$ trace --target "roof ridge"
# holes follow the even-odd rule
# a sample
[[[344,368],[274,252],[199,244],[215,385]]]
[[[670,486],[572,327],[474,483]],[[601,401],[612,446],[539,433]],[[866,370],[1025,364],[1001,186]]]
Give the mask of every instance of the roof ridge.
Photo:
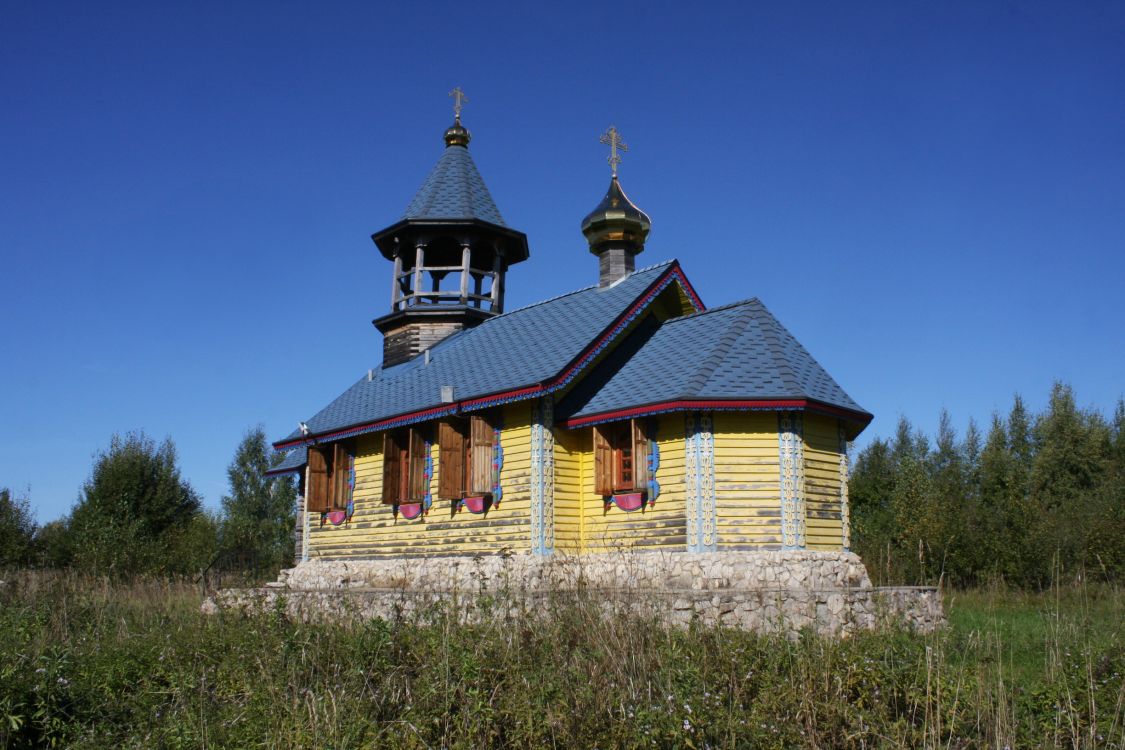
[[[636,269],[631,273],[635,274],[649,271],[659,267],[669,265],[677,262],[677,258],[670,258],[665,260],[657,262],[648,266],[643,267],[639,269]]]
[[[566,297],[599,288],[599,284],[592,284],[587,286],[551,297],[546,299],[531,303],[523,307],[509,311],[485,321],[482,325],[496,319],[543,305]],[[645,272],[651,271],[675,263],[675,259],[669,259],[669,260],[631,272],[630,277]]]
[[[685,386],[684,396],[694,395],[714,373],[715,369],[726,359],[731,347],[740,337],[754,316],[753,310],[748,308],[740,311],[722,335],[711,353],[702,363]]]
[[[787,388],[792,392],[803,392],[802,387],[783,352],[779,334],[777,330],[780,324],[764,304],[758,303],[767,320],[762,327],[768,350],[773,360],[779,376]]]
[[[486,201],[495,213],[501,225],[507,226],[502,214],[480,172],[470,154],[467,147],[464,147],[466,160],[464,168],[467,172],[470,167],[476,171],[479,182],[480,191],[477,190],[470,175],[466,175],[467,188],[469,195],[470,205],[476,205],[478,200]]]
[[[444,338],[430,347],[432,354],[440,354],[439,348],[443,348],[449,343],[485,326],[494,321],[509,317],[517,313],[536,308],[574,295],[593,290],[598,288],[598,284],[591,285],[557,295],[553,297],[531,303],[523,307],[508,311],[499,315],[488,318],[475,327],[462,329]],[[389,368],[377,368],[384,374],[389,370],[397,372],[391,374],[402,374],[415,369],[404,367],[416,361],[416,356],[404,362],[395,365]],[[669,266],[675,263],[675,259],[670,259],[632,272],[631,276]]]
[[[719,306],[696,311],[673,318],[668,319],[665,324],[673,323],[706,315],[711,313],[727,311],[733,308],[745,305],[754,305],[763,306],[759,297],[752,297],[738,301],[729,303]]]

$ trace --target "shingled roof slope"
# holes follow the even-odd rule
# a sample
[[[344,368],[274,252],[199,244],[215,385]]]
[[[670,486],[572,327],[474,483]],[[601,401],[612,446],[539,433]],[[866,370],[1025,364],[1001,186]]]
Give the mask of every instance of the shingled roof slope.
[[[405,210],[402,219],[478,219],[503,227],[507,227],[467,148],[460,146],[448,146]]]
[[[267,476],[277,475],[294,472],[299,470],[307,463],[307,447],[302,445],[291,449],[280,463],[265,472]]]
[[[442,405],[441,386],[453,386],[455,398],[460,401],[540,384],[552,379],[588,348],[655,283],[676,264],[673,260],[639,270],[613,286],[602,288],[593,286],[497,316],[475,327],[452,335],[433,347],[428,365],[422,356],[389,368],[375,370],[370,381],[366,375],[306,423],[314,436]],[[300,439],[301,433],[297,430],[279,443]]]
[[[588,417],[652,404],[688,400],[781,400],[808,399],[856,413],[860,417],[869,415],[843,390],[797,340],[776,319],[757,298],[666,321],[606,383],[582,403],[570,405],[570,413],[558,415],[566,419]]]

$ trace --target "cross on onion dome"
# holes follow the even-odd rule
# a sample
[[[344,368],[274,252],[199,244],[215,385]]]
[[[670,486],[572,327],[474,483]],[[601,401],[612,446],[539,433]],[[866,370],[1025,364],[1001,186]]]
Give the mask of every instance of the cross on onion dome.
[[[455,119],[459,121],[462,108],[469,101],[462,89],[458,86],[448,93],[454,100],[454,107]]]
[[[610,155],[607,160],[611,167],[613,177],[617,178],[617,165],[622,161],[617,151],[628,152],[628,147],[621,139],[619,131],[612,124],[607,131],[600,138],[600,143],[610,146]]]

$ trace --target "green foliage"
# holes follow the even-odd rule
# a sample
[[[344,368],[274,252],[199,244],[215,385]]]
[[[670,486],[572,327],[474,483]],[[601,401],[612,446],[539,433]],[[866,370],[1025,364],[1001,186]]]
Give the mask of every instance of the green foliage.
[[[213,540],[208,546],[202,532],[207,525],[199,520],[201,510],[199,497],[178,471],[174,446],[169,438],[159,445],[142,433],[131,433],[124,436],[114,435],[108,450],[96,457],[91,477],[85,484],[67,523],[72,564],[86,571],[121,576],[152,572],[186,573],[200,570],[210,555],[201,551],[200,546],[214,547]]]
[[[772,637],[708,627],[668,628],[581,597],[549,599],[535,611],[459,624],[455,609],[438,608],[403,619],[308,623],[288,619],[280,609],[260,615],[200,615],[198,590],[156,581],[116,583],[70,575],[20,575],[0,590],[0,747],[234,747],[427,748],[621,747],[625,748],[1118,747],[1125,741],[1123,696],[1125,595],[1114,587],[1067,587],[1036,595],[993,589],[956,593],[947,601],[952,627],[924,638],[901,631],[861,632],[846,640]]]
[[[74,555],[73,546],[73,536],[70,532],[68,516],[47,523],[38,529],[35,542],[38,556],[38,562],[46,568],[59,569],[67,567],[72,563]]]
[[[1071,388],[1055,383],[1045,413],[1032,417],[1017,395],[1006,420],[995,413],[983,445],[974,423],[959,441],[944,410],[933,446],[903,418],[892,443],[876,440],[857,456],[850,482],[854,545],[877,580],[898,583],[932,583],[941,578],[966,586],[999,577],[1020,585],[1043,586],[1060,572],[1077,577],[1091,571],[1102,578],[1116,579],[1125,573],[1125,407],[1120,402],[1111,424],[1095,411],[1078,408]]]
[[[256,561],[260,571],[276,571],[292,562],[294,554],[294,534],[297,491],[294,483],[290,477],[269,478],[264,475],[271,465],[270,458],[271,453],[263,428],[259,426],[247,432],[237,449],[234,458],[227,471],[230,484],[230,494],[223,497],[222,548],[229,552],[249,552]]]
[[[8,488],[0,488],[0,569],[10,566],[28,565],[34,557],[34,537],[37,529],[30,507],[29,501],[26,497],[16,498]]]

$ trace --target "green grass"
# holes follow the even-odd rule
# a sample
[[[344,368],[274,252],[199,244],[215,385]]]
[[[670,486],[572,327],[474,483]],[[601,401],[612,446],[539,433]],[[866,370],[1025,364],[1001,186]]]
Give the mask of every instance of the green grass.
[[[588,601],[552,601],[539,616],[498,617],[480,625],[462,626],[440,609],[407,621],[309,624],[288,621],[279,611],[255,617],[198,615],[199,593],[190,587],[153,581],[116,584],[69,575],[18,574],[0,589],[0,747],[305,747],[328,748],[629,747],[736,748],[749,747],[1122,747],[1125,594],[1107,585],[1030,594],[994,589],[947,594],[951,628],[926,638],[899,631],[864,633],[843,642],[809,636],[793,641],[713,628],[667,629],[656,623],[615,615]]]

